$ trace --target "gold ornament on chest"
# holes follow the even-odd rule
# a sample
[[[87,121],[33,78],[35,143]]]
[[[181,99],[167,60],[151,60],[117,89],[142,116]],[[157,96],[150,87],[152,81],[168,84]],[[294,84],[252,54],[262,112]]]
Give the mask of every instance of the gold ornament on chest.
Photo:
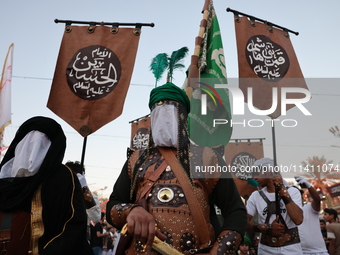
[[[160,201],[164,203],[170,202],[174,197],[174,192],[171,188],[165,187],[161,189],[158,192],[157,197],[159,200]]]

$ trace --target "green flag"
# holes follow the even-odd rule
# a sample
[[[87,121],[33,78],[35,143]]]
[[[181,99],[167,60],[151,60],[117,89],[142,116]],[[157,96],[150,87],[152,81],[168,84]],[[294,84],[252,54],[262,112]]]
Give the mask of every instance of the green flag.
[[[189,115],[189,134],[192,141],[197,144],[211,147],[215,146],[228,144],[232,133],[232,127],[230,123],[231,115],[228,89],[215,88],[215,84],[227,84],[225,60],[220,29],[218,21],[212,2],[210,2],[206,28],[203,38],[201,51],[198,62],[198,66],[200,75],[200,79],[194,82],[199,86],[192,91],[191,100],[191,111]],[[189,71],[189,79],[193,79]],[[206,107],[204,107],[204,102],[206,102]]]

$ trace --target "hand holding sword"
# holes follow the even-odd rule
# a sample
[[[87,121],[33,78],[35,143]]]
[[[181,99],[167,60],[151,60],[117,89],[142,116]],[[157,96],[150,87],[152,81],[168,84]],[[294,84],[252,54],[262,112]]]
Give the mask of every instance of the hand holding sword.
[[[176,248],[165,242],[166,236],[157,229],[157,225],[152,215],[148,212],[141,206],[137,206],[132,209],[129,214],[127,218],[127,223],[123,227],[120,233],[122,236],[133,235],[136,241],[140,243],[143,248],[140,252],[144,252],[152,249],[164,255],[183,255],[183,253],[179,252]],[[197,255],[204,254],[210,254],[208,253],[196,253]]]
[[[162,254],[166,255],[170,254],[179,255],[184,255],[178,251],[173,247],[167,243],[161,240],[166,240],[166,236],[157,230],[156,223],[152,215],[148,212],[141,206],[137,206],[132,209],[129,214],[127,218],[127,223],[122,227],[121,234],[125,236],[129,234],[133,235],[136,240],[142,244],[144,252],[147,250],[151,250],[151,246],[155,250]]]
[[[154,239],[152,245],[152,249],[164,255],[170,255],[168,254],[175,255],[182,255],[184,254],[180,252],[174,248],[174,247],[158,238],[157,236],[154,236]],[[125,236],[128,235],[128,228],[127,224],[125,224],[122,229],[120,233],[120,234]],[[145,252],[146,250],[146,245],[143,245],[144,250],[141,252]]]

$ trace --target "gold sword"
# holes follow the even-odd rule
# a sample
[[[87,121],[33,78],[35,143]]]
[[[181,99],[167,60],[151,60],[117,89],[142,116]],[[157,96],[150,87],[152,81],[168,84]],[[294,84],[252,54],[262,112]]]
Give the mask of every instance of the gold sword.
[[[152,248],[163,255],[183,255],[183,253],[179,252],[179,251],[169,244],[163,241],[156,236],[155,236],[153,241]],[[128,231],[127,224],[125,224],[122,229],[120,233],[122,235],[126,236],[128,235]],[[146,245],[143,245],[144,250],[142,251],[145,252],[146,250]]]

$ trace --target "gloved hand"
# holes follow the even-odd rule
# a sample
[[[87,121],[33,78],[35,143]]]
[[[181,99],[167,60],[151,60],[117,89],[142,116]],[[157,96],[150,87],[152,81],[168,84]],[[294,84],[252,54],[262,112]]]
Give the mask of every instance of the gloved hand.
[[[78,173],[77,172],[77,176],[81,185],[82,188],[88,185],[87,184],[87,183],[85,178],[82,174]]]
[[[311,185],[307,180],[302,177],[295,177],[295,179],[297,182],[301,187],[302,188],[307,188],[307,189],[311,187],[312,187],[312,183]]]

